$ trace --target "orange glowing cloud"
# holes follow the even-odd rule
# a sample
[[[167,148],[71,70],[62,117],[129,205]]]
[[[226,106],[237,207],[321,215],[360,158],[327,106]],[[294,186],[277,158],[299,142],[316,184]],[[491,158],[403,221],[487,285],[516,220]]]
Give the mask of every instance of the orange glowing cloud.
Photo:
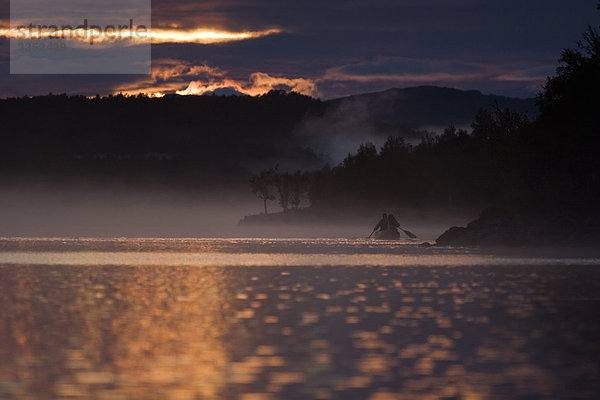
[[[295,92],[311,96],[318,96],[318,92],[315,83],[311,79],[299,78],[293,79],[278,77],[274,77],[266,73],[256,72],[251,75],[248,83],[229,79],[225,79],[216,82],[194,81],[190,82],[187,88],[183,90],[177,91],[177,94],[184,95],[199,95],[219,89],[228,88],[232,88],[238,92],[253,96],[264,94],[276,88],[284,87]]]
[[[168,59],[154,60],[151,74],[148,78],[116,88],[114,92],[129,95],[145,94],[151,96],[160,97],[167,93],[175,93],[181,95],[201,95],[221,89],[231,89],[243,94],[254,96],[267,93],[271,90],[282,88],[315,97],[320,96],[315,83],[312,79],[300,78],[289,78],[272,76],[266,73],[258,72],[251,74],[247,82],[226,77],[227,71],[205,65],[192,65],[183,61]]]
[[[172,43],[183,43],[212,44],[239,41],[253,39],[280,33],[283,31],[275,28],[259,31],[234,32],[221,30],[205,29],[182,30],[178,29],[153,29],[137,33],[117,31],[104,32],[93,29],[72,29],[50,30],[45,27],[38,29],[19,29],[15,28],[5,29],[0,29],[0,37],[20,39],[61,38],[77,41],[97,44],[108,43],[118,40],[127,41],[131,45],[149,41],[155,44]]]
[[[260,31],[233,32],[205,29],[186,30],[164,29],[153,29],[150,33],[152,43],[189,43],[208,44],[228,42],[253,39],[275,34],[282,33],[281,29],[271,29]]]
[[[213,77],[220,77],[225,75],[226,72],[216,67],[212,67],[205,65],[191,65],[188,63],[183,62],[179,60],[167,59],[161,59],[155,61],[152,66],[151,77],[152,80],[159,80],[166,81],[172,78],[175,78],[187,76],[192,76],[205,75]]]

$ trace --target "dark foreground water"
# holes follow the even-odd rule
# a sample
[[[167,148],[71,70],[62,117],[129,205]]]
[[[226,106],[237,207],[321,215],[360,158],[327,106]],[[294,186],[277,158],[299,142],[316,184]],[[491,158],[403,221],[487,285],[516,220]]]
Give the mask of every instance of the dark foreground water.
[[[359,240],[122,240],[0,239],[0,399],[94,398],[99,399],[513,399],[600,399],[600,260],[593,258],[508,257],[466,250],[424,249],[409,243],[378,243]]]

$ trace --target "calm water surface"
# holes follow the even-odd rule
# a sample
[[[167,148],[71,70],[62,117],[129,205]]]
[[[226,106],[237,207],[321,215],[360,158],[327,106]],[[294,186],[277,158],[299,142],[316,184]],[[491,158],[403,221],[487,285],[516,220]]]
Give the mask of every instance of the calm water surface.
[[[598,399],[600,390],[600,259],[591,257],[507,256],[465,249],[422,248],[411,242],[375,242],[362,240],[192,239],[0,239],[0,399],[96,398],[109,399]]]

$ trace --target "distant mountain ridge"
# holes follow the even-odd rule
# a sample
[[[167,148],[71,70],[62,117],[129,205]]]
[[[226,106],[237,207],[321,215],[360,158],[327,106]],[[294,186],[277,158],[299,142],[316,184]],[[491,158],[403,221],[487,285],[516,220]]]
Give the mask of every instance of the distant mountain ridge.
[[[525,113],[531,119],[535,119],[539,113],[534,97],[526,99],[484,94],[477,90],[463,90],[445,87],[429,86],[420,86],[405,88],[394,88],[379,92],[360,94],[330,100],[326,102],[342,111],[347,110],[353,114],[360,109],[372,122],[382,124],[408,127],[414,129],[422,129],[434,126],[444,127],[450,125],[462,126],[471,124],[478,109],[482,108],[489,109],[497,106]]]

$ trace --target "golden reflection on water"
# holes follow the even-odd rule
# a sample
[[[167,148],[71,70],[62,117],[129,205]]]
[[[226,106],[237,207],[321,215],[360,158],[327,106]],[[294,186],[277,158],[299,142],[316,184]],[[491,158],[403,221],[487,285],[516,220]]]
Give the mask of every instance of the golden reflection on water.
[[[205,266],[183,267],[161,266],[51,266],[0,264],[0,398],[195,399],[508,399],[568,398],[595,399],[600,392],[599,323],[593,312],[600,305],[598,267],[375,267]]]
[[[183,266],[244,266],[413,266],[417,265],[428,266],[519,266],[530,265],[545,266],[568,265],[599,265],[600,258],[578,259],[502,257],[489,255],[465,254],[375,254],[275,253],[237,253],[215,252],[194,253],[182,252],[139,252],[133,251],[119,252],[97,251],[73,251],[67,252],[45,251],[0,251],[0,264],[55,265],[106,266]]]
[[[23,267],[12,269],[8,280],[4,269],[1,283],[2,325],[0,336],[2,364],[0,385],[4,392],[17,397],[38,394],[41,398],[66,397],[125,399],[136,398],[171,398],[175,399],[213,398],[222,392],[229,373],[227,349],[223,339],[228,324],[227,319],[229,310],[227,280],[222,270],[208,270],[200,274],[181,269],[158,270],[145,268],[60,269]]]

